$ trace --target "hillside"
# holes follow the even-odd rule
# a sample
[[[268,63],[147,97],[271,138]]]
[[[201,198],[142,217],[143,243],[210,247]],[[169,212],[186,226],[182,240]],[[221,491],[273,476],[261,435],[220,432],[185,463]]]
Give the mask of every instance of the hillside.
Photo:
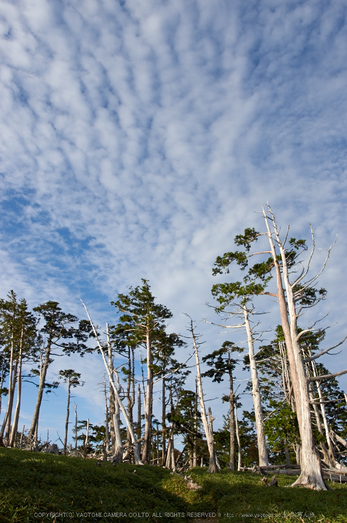
[[[260,521],[264,522],[299,523],[303,522],[340,523],[347,522],[347,485],[330,484],[335,489],[327,492],[319,492],[298,488],[294,489],[286,488],[294,479],[284,476],[278,476],[278,487],[265,486],[258,475],[250,473],[233,473],[226,471],[213,475],[208,474],[205,469],[195,469],[189,473],[190,479],[158,467],[129,465],[125,464],[114,466],[109,463],[97,464],[95,460],[59,456],[0,448],[0,492],[0,523],[43,523],[48,521],[77,523],[94,522],[159,522],[188,521],[195,523],[202,521],[227,522]]]

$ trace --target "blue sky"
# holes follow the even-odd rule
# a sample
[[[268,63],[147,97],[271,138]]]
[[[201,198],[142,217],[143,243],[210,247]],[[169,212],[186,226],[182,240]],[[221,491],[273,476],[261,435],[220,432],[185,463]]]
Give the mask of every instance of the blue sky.
[[[225,337],[199,321],[210,314],[204,305],[210,298],[211,268],[217,255],[231,249],[234,236],[249,225],[261,228],[260,203],[270,202],[283,231],[290,223],[292,236],[310,238],[309,223],[316,228],[317,248],[328,248],[339,234],[328,267],[319,282],[329,290],[328,298],[315,313],[316,317],[329,313],[327,324],[336,324],[329,334],[332,344],[346,335],[346,185],[347,39],[346,6],[338,0],[283,1],[201,0],[142,0],[2,1],[0,8],[0,186],[1,208],[0,248],[2,273],[0,288],[2,298],[12,288],[33,307],[47,300],[58,300],[63,309],[84,318],[79,296],[85,300],[97,324],[116,321],[109,301],[147,277],[156,298],[175,313],[170,328],[185,334],[186,312],[196,319],[207,341],[203,350],[219,347]],[[102,380],[102,365],[97,356],[82,360],[58,361],[52,367],[52,377],[61,369],[80,366],[86,386],[75,393],[83,414],[100,423],[103,400],[95,385]],[[42,416],[41,429],[63,432],[64,386],[48,403],[57,410],[51,420],[48,407]],[[346,351],[326,363],[333,371],[347,367]],[[27,425],[33,412],[29,398],[35,391],[28,393],[22,419]],[[325,251],[318,251],[313,269],[318,269]],[[226,410],[217,401],[212,408],[218,413]],[[345,377],[339,382],[347,388]]]

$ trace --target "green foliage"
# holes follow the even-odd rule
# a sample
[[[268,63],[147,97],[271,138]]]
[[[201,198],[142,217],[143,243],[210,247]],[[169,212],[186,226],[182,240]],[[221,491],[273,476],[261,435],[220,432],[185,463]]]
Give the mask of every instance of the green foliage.
[[[246,228],[243,234],[244,235],[236,235],[234,241],[237,246],[243,246],[246,250],[246,252],[249,252],[251,247],[252,242],[256,241],[260,235],[259,231],[258,233],[254,228]]]
[[[79,379],[81,378],[81,374],[77,372],[72,369],[66,369],[68,370],[63,370],[59,371],[59,376],[72,387],[76,387],[85,384]]]
[[[248,258],[246,253],[238,251],[232,252],[224,253],[222,257],[217,256],[216,260],[215,265],[212,271],[213,275],[221,274],[230,272],[229,266],[232,262],[236,261],[243,271],[247,267],[248,263]]]
[[[233,342],[225,341],[222,345],[222,347],[203,357],[202,361],[212,368],[202,374],[202,376],[206,376],[212,378],[214,382],[220,383],[227,376],[232,379],[232,373],[235,368],[237,364],[237,360],[230,357],[233,352],[237,352],[239,353],[243,351],[243,349],[237,346]]]
[[[299,444],[300,440],[299,431],[296,413],[292,411],[289,405],[285,402],[280,402],[273,400],[269,402],[273,413],[271,415],[264,423],[264,429],[267,439],[267,441],[273,453],[283,452],[286,445],[289,446],[293,444]]]
[[[40,334],[45,337],[48,345],[61,349],[62,353],[69,355],[77,353],[81,356],[90,351],[86,344],[87,340],[91,335],[91,328],[85,320],[78,322],[78,318],[72,314],[63,312],[57,301],[48,301],[36,307],[32,310],[36,313],[41,324]]]
[[[241,304],[245,305],[248,300],[255,296],[264,294],[267,285],[272,277],[271,272],[274,265],[273,259],[270,257],[251,266],[242,281],[214,284],[211,291],[214,298],[216,298],[220,305],[216,310],[218,313],[224,311],[226,306],[233,304],[233,300],[241,300]],[[256,240],[260,234],[252,228],[244,230],[244,234],[235,236],[234,243],[238,246],[243,246],[246,251],[237,251],[224,253],[224,255],[217,257],[212,272],[214,276],[221,274],[229,274],[231,263],[235,262],[243,271],[248,267],[249,263],[251,243]]]
[[[192,449],[196,440],[202,438],[201,423],[201,414],[197,407],[198,399],[195,392],[188,390],[181,390],[179,394],[179,398],[175,406],[173,405],[167,416],[168,421],[174,423],[176,432],[178,434],[182,434],[184,443],[188,446],[189,449]]]

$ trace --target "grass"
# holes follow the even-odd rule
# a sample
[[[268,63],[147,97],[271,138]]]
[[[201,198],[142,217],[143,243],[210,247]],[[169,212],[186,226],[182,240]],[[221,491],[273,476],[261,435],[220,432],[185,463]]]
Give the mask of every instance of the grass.
[[[207,473],[205,469],[193,469],[189,474],[200,487],[196,490],[189,490],[183,477],[159,467],[137,466],[124,464],[114,467],[109,463],[97,466],[95,460],[89,460],[0,448],[0,523],[10,523],[85,522],[135,522],[149,521],[153,523],[177,521],[238,522],[329,523],[347,523],[347,485],[330,484],[335,490],[326,492],[317,492],[301,488],[284,488],[292,483],[293,479],[282,475],[278,479],[279,487],[268,487],[261,484],[259,476],[251,473],[233,473],[226,471],[213,475]]]

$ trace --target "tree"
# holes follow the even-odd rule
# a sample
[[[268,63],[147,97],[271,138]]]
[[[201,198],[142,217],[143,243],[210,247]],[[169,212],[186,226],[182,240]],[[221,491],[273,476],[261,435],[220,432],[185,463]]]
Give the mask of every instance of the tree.
[[[114,379],[114,374],[118,382],[118,374],[113,367],[112,360],[108,363],[106,359],[105,352],[106,352],[105,347],[101,344],[98,333],[93,323],[88,310],[85,304],[81,301],[87,314],[95,339],[96,339],[99,351],[102,357],[105,368],[108,375],[110,387],[112,387],[114,393],[115,399],[125,419],[127,427],[129,431],[131,436],[131,440],[134,448],[134,454],[135,464],[141,464],[139,453],[138,446],[135,436],[132,424],[131,424],[126,411],[119,395],[118,389]],[[116,442],[120,445],[120,438],[119,433],[116,429],[120,427],[115,423],[116,439],[116,441],[119,436],[119,441]],[[107,342],[108,350],[110,347],[110,339],[108,325],[107,326]]]
[[[60,378],[63,378],[64,382],[68,384],[67,391],[67,409],[65,426],[64,445],[63,450],[65,456],[67,449],[68,427],[69,423],[70,405],[71,391],[71,387],[83,386],[85,383],[80,380],[81,374],[76,372],[72,369],[68,369],[59,371]]]
[[[198,394],[201,416],[209,454],[209,467],[208,471],[212,473],[219,472],[221,468],[218,459],[216,452],[214,441],[213,433],[213,429],[211,423],[209,423],[206,413],[202,384],[198,344],[198,338],[195,333],[195,329],[194,324],[192,319],[187,315],[190,319],[190,325],[189,329],[192,338],[196,362],[197,382]]]
[[[225,341],[220,349],[218,349],[207,355],[202,358],[202,361],[212,368],[202,374],[203,378],[205,376],[212,378],[214,382],[221,383],[227,375],[229,379],[229,393],[228,397],[222,397],[223,401],[229,401],[230,412],[229,419],[229,437],[230,443],[229,466],[230,470],[235,470],[235,446],[236,432],[235,413],[236,399],[234,391],[234,381],[233,372],[238,361],[231,357],[232,353],[237,352],[241,352],[244,350],[236,346],[233,342]]]
[[[142,278],[142,285],[135,288],[130,287],[129,295],[119,294],[117,301],[111,302],[121,314],[120,320],[123,324],[125,329],[129,334],[128,342],[136,346],[143,345],[146,349],[146,358],[147,374],[146,387],[145,410],[145,427],[142,454],[142,462],[149,464],[151,459],[151,445],[153,402],[153,352],[160,344],[161,339],[166,326],[164,321],[172,317],[172,313],[165,306],[155,303],[155,299],[152,294],[148,282]]]
[[[212,295],[216,298],[220,305],[214,309],[218,313],[227,312],[230,317],[237,317],[241,316],[244,320],[241,324],[222,326],[235,329],[245,328],[247,335],[248,352],[251,372],[252,386],[252,395],[253,399],[258,443],[259,465],[260,467],[268,465],[268,455],[264,430],[263,425],[263,417],[260,386],[255,357],[255,350],[254,345],[256,338],[254,331],[254,327],[251,326],[250,315],[254,313],[254,308],[251,302],[253,296],[264,292],[268,279],[258,268],[253,267],[244,278],[242,282],[240,281],[229,283],[215,284],[212,288]],[[235,259],[245,267],[245,257],[238,252],[230,252],[221,257],[217,257],[213,270],[213,275],[229,272],[228,265]],[[226,307],[230,305],[234,307],[231,311],[227,311]],[[240,300],[236,304],[235,300]]]
[[[37,348],[37,337],[36,322],[34,316],[28,311],[27,302],[23,299],[18,301],[14,291],[10,291],[7,300],[0,300],[0,341],[3,348],[2,356],[3,360],[3,369],[2,380],[4,380],[4,371],[8,372],[9,380],[7,392],[8,392],[8,403],[0,435],[0,441],[6,434],[7,444],[11,446],[15,446],[21,405],[22,381],[22,373],[23,361],[30,359]],[[12,414],[14,403],[15,392],[17,389],[17,396],[13,424],[12,421]]]
[[[308,331],[303,330],[299,334],[297,321],[304,307],[308,306],[312,307],[322,299],[326,293],[324,289],[318,291],[313,287],[319,275],[311,277],[305,281],[309,271],[311,261],[314,251],[314,237],[312,232],[313,246],[306,267],[299,271],[299,275],[295,274],[292,282],[290,278],[290,270],[296,269],[296,262],[303,251],[307,249],[305,240],[289,239],[289,249],[285,248],[286,238],[282,242],[275,218],[269,205],[267,213],[263,207],[263,214],[265,221],[272,259],[276,275],[277,289],[277,296],[279,303],[281,319],[289,363],[301,441],[301,449],[300,458],[301,474],[293,485],[303,485],[319,490],[327,490],[327,486],[323,479],[320,460],[314,444],[311,419],[310,405],[305,368],[300,348],[299,339]]]
[[[164,330],[159,333],[158,343],[153,353],[153,372],[154,384],[161,381],[161,423],[162,427],[161,432],[162,453],[161,460],[163,465],[166,460],[166,436],[167,432],[166,423],[166,409],[168,402],[166,391],[168,384],[171,391],[173,387],[180,388],[183,384],[190,371],[187,371],[185,363],[181,364],[173,357],[176,347],[181,347],[186,344],[177,334],[173,333],[168,334]]]
[[[328,249],[327,255],[320,272],[313,276],[309,275],[310,266],[315,249],[315,241],[312,229],[312,248],[305,266],[300,258],[307,250],[306,240],[292,238],[288,239],[288,232],[282,241],[272,209],[267,205],[267,210],[263,207],[262,212],[266,229],[264,233],[259,233],[253,228],[245,229],[244,234],[236,236],[235,243],[245,249],[236,253],[226,253],[221,261],[227,268],[234,260],[243,270],[248,266],[248,262],[251,256],[261,256],[263,260],[248,271],[269,282],[274,271],[276,286],[276,292],[269,292],[265,288],[256,290],[255,294],[275,296],[278,301],[281,320],[289,366],[290,377],[294,395],[301,442],[300,457],[301,473],[294,485],[301,485],[320,490],[326,490],[327,486],[323,479],[320,460],[314,445],[308,388],[308,382],[331,378],[335,375],[307,378],[299,341],[305,333],[313,330],[314,324],[300,332],[298,328],[298,318],[306,307],[312,307],[325,298],[326,291],[315,287],[318,278],[325,267],[332,248]],[[250,252],[252,244],[258,240],[261,236],[266,237],[269,247],[257,252]],[[347,372],[342,370],[339,374]]]
[[[120,323],[110,329],[107,323],[108,349],[108,362],[111,373],[115,373],[114,364],[113,360],[116,354],[127,359],[127,363],[120,368],[123,375],[126,386],[125,396],[127,401],[126,408],[129,422],[134,432],[133,408],[135,404],[135,347],[131,339],[129,334],[122,323]],[[111,426],[112,444],[114,457],[112,458],[116,461],[121,461],[123,453],[123,445],[120,438],[119,423],[119,407],[116,401],[112,387],[110,387],[110,404]],[[127,442],[126,447],[128,453],[132,445],[132,437],[129,428],[127,430]],[[121,394],[121,386],[119,382],[118,371],[117,374],[117,388]]]
[[[175,427],[175,433],[183,436],[184,451],[185,451],[187,457],[186,462],[191,464],[191,468],[197,466],[197,456],[199,452],[206,451],[206,445],[203,444],[203,430],[201,420],[201,414],[198,408],[198,393],[189,390],[180,389],[177,399],[175,403],[172,400],[171,409],[167,416],[168,421]]]
[[[42,339],[42,359],[40,363],[38,393],[32,423],[29,432],[28,439],[30,444],[36,437],[38,429],[39,414],[41,406],[44,389],[47,384],[46,379],[49,366],[53,361],[52,356],[56,356],[69,355],[73,353],[79,353],[82,357],[85,352],[89,350],[85,343],[90,333],[90,328],[88,323],[83,320],[78,323],[78,318],[71,314],[63,312],[58,303],[59,302],[49,301],[33,309],[37,314],[39,319],[42,323],[40,331]],[[57,354],[52,351],[56,349],[60,352]]]

